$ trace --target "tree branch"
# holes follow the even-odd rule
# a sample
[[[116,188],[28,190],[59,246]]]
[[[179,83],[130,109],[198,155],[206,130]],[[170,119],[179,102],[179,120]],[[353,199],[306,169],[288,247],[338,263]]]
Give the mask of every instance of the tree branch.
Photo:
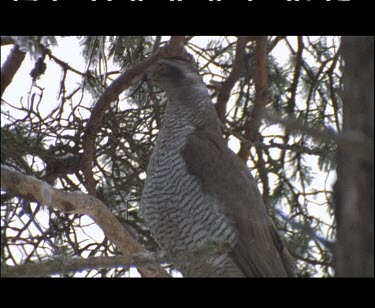
[[[114,243],[122,253],[126,256],[146,251],[140,244],[136,242],[109,210],[101,201],[89,195],[79,192],[67,192],[56,189],[48,184],[33,177],[24,175],[14,171],[3,165],[1,167],[1,188],[6,191],[14,195],[39,203],[66,213],[73,214],[87,215],[92,218],[95,222],[103,231],[110,241]],[[144,276],[157,277],[164,277],[168,276],[164,270],[157,266],[147,266],[139,268],[139,272]]]
[[[303,65],[302,57],[304,46],[303,41],[303,37],[299,35],[297,39],[298,43],[298,47],[296,55],[295,65],[292,84],[291,85],[289,91],[291,93],[287,105],[286,109],[288,116],[292,117],[294,114],[298,84],[300,78],[302,63]],[[284,143],[288,145],[289,139],[290,131],[287,127],[285,130],[285,135],[283,138]],[[281,159],[279,160],[284,161],[286,150],[283,150],[280,155]]]
[[[12,81],[14,77],[21,65],[25,57],[26,53],[20,50],[18,46],[16,44],[11,51],[9,55],[5,61],[1,69],[1,92],[0,96],[1,98],[3,94],[6,89]]]
[[[67,63],[61,60],[52,54],[51,50],[47,48],[42,45],[42,46],[46,53],[49,57],[49,58],[53,60],[65,70],[69,70],[83,77],[86,76],[87,76],[87,72],[85,73],[83,73],[77,70],[72,67]]]
[[[204,258],[220,255],[229,251],[227,245],[208,244],[185,253],[180,252],[172,255],[167,255],[162,252],[150,253],[152,252],[141,252],[130,255],[107,257],[90,257],[86,258],[56,257],[46,261],[13,266],[2,266],[1,270],[3,277],[41,277],[59,274],[66,274],[72,272],[80,272],[86,270],[90,270],[104,268],[126,267],[137,266],[138,269],[148,267],[155,267],[163,262],[172,263],[186,263],[197,262]]]
[[[98,100],[93,108],[85,130],[83,141],[83,150],[82,171],[84,175],[85,181],[84,185],[90,195],[95,196],[96,194],[96,182],[94,178],[92,169],[95,156],[95,139],[103,117],[111,102],[118,98],[119,95],[133,84],[141,80],[144,71],[161,58],[176,55],[181,55],[184,50],[185,38],[180,36],[172,36],[169,42],[169,44],[162,48],[148,59],[121,74],[104,92]]]
[[[240,77],[244,59],[246,45],[253,37],[238,37],[236,48],[236,53],[235,58],[233,64],[232,70],[228,77],[223,83],[220,89],[215,107],[219,118],[225,124],[226,110],[227,104],[230,97],[231,92],[236,82]]]
[[[152,51],[152,54],[154,54],[159,50],[162,36],[156,36]]]
[[[286,36],[276,36],[275,39],[268,44],[267,53],[270,53],[276,46],[280,41],[286,38]]]
[[[267,45],[267,39],[266,35],[261,37],[257,38],[256,44],[255,55],[255,74],[254,78],[255,88],[255,100],[254,104],[244,135],[245,138],[255,143],[258,139],[258,134],[266,104],[267,104]],[[246,144],[242,143],[239,151],[238,155],[245,163],[249,157],[250,151],[250,147]]]
[[[256,147],[262,149],[279,148],[277,149],[288,150],[293,151],[305,154],[312,155],[322,156],[326,155],[327,151],[320,148],[314,147],[310,147],[298,144],[291,144],[277,143],[272,140],[267,144],[260,142],[251,142],[250,140],[246,139],[239,134],[235,132],[227,126],[220,121],[220,127],[225,131],[236,138],[241,142],[248,145],[250,147]],[[267,115],[263,116],[268,119]],[[278,120],[281,121],[281,119]],[[276,122],[276,118],[275,119]]]
[[[278,123],[291,130],[292,131],[301,132],[319,140],[329,142],[333,142],[349,151],[353,155],[361,158],[368,162],[372,162],[374,154],[374,143],[372,139],[368,137],[360,131],[348,130],[344,133],[338,133],[325,127],[319,129],[308,125],[301,121],[301,120],[290,117],[283,118],[273,115],[270,113],[264,113],[264,118],[271,123]]]
[[[49,260],[40,262],[13,266],[2,266],[1,270],[2,274],[2,277],[43,277],[60,274],[65,274],[85,271],[106,268],[127,267],[136,266],[141,267],[146,265],[149,266],[154,266],[163,262],[164,256],[156,255],[152,253],[137,253],[137,254],[121,256],[105,257],[72,258],[70,257],[55,257]]]
[[[334,242],[331,241],[321,236],[314,231],[310,226],[304,225],[298,222],[296,222],[290,219],[287,214],[276,208],[275,209],[276,211],[283,221],[289,224],[295,229],[309,237],[309,238],[317,240],[320,243],[327,249],[332,253],[333,249]]]

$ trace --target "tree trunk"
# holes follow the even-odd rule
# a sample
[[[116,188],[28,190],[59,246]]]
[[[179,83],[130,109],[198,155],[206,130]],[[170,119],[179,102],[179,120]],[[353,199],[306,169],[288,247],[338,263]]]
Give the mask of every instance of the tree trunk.
[[[343,82],[344,86],[343,107],[343,136],[359,136],[355,140],[368,140],[360,146],[338,145],[338,164],[337,173],[338,179],[335,185],[336,206],[335,211],[337,222],[337,239],[334,264],[336,276],[370,276],[374,277],[374,166],[373,151],[374,129],[374,37],[343,37],[341,46],[344,63],[344,69]],[[364,156],[362,151],[367,151]]]

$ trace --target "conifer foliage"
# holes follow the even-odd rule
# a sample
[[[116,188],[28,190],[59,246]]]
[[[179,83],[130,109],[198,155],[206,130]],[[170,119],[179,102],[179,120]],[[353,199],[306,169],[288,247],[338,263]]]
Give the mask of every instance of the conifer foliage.
[[[147,165],[162,120],[166,99],[163,92],[144,81],[142,72],[152,57],[162,56],[169,46],[181,46],[197,60],[199,70],[207,85],[222,123],[223,133],[229,144],[247,164],[257,181],[268,211],[282,233],[303,277],[334,276],[337,269],[345,275],[342,265],[337,266],[335,253],[344,254],[345,245],[335,250],[337,224],[345,224],[345,215],[335,212],[335,203],[343,193],[341,185],[333,194],[337,165],[343,177],[343,162],[337,159],[337,148],[357,147],[361,154],[355,157],[373,167],[373,118],[368,125],[372,134],[358,137],[349,128],[343,135],[343,118],[345,128],[345,100],[354,99],[345,95],[343,76],[350,52],[356,53],[346,46],[344,60],[341,51],[341,37],[296,37],[270,36],[264,39],[266,65],[262,66],[259,37],[144,37],[137,36],[54,37],[29,36],[25,37],[1,37],[1,47],[9,53],[3,60],[1,74],[1,154],[2,172],[1,221],[1,259],[3,276],[74,276],[119,277],[128,276],[130,267],[136,267],[142,276],[175,274],[172,260],[165,259],[137,213]],[[127,254],[127,245],[120,245],[121,237],[111,234],[95,214],[67,206],[56,208],[45,200],[50,187],[77,196],[77,190],[100,200],[135,243]],[[36,184],[44,188],[39,199],[35,194],[16,189],[15,178],[22,183],[24,175],[43,181]],[[61,52],[61,46],[69,41],[81,52],[82,64],[79,68]],[[373,217],[371,226],[362,232],[372,233],[372,262],[361,275],[373,276]],[[16,74],[29,62],[33,63],[28,76]],[[373,172],[363,173],[362,182],[373,184]],[[364,38],[372,52],[363,54],[373,59],[373,38]],[[19,172],[10,185],[8,177],[10,170]],[[11,88],[16,84],[20,89],[16,96]],[[373,107],[373,89],[366,87],[362,91],[372,91],[372,111]],[[52,69],[59,73],[50,78]],[[358,110],[352,107],[351,114]],[[371,92],[368,97],[371,106]]]

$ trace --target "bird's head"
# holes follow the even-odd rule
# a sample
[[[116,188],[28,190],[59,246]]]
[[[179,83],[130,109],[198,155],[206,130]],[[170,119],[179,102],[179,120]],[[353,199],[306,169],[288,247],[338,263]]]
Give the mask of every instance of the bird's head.
[[[146,79],[150,81],[152,85],[156,85],[168,93],[177,90],[181,90],[185,87],[193,87],[203,85],[203,81],[199,74],[194,61],[192,58],[190,59],[184,56],[178,56],[172,57],[164,58],[158,61],[150,67],[150,68],[146,73]]]
[[[161,59],[154,64],[147,70],[146,75],[151,84],[157,86],[165,91],[168,99],[167,100],[166,119],[171,116],[179,115],[179,122],[189,124],[193,122],[199,123],[206,119],[209,113],[214,110],[208,90],[200,75],[194,60],[185,57],[170,57]],[[181,119],[184,117],[184,121]]]

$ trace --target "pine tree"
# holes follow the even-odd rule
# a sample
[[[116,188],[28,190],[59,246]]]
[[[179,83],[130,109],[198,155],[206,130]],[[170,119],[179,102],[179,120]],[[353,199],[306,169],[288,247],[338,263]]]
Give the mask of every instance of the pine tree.
[[[2,49],[12,48],[2,66],[2,92],[1,161],[4,166],[2,177],[1,248],[3,275],[47,275],[76,276],[82,269],[85,276],[119,277],[128,272],[131,265],[136,265],[142,275],[163,275],[160,264],[170,272],[173,268],[173,261],[164,259],[137,212],[147,165],[163,115],[166,99],[163,92],[142,81],[142,74],[152,60],[181,50],[181,46],[194,56],[222,121],[223,133],[229,144],[247,164],[257,180],[269,213],[286,238],[288,247],[298,264],[300,276],[334,276],[333,255],[338,250],[333,250],[337,227],[332,186],[337,169],[336,152],[341,139],[343,112],[343,64],[339,37],[269,37],[264,39],[265,65],[261,67],[259,38],[253,37],[171,37],[99,37],[2,37]],[[96,214],[90,214],[92,219],[66,204],[54,209],[24,191],[17,191],[7,177],[13,175],[8,168],[40,180],[60,190],[79,196],[73,191],[80,191],[100,200],[122,226],[133,241],[120,244],[125,237],[109,232]],[[59,48],[68,41],[78,43],[83,63],[79,69],[68,59],[57,56]],[[18,97],[6,95],[17,80],[31,84],[31,88],[23,88]],[[29,54],[35,65],[29,75],[17,76],[17,69],[25,65]],[[263,106],[260,106],[259,76],[263,76]],[[46,80],[56,64],[62,75]],[[137,243],[143,245],[148,252],[138,250]],[[253,128],[254,119],[259,122],[259,127]],[[51,94],[51,89],[57,87],[57,93]],[[15,265],[31,266],[26,269]]]

